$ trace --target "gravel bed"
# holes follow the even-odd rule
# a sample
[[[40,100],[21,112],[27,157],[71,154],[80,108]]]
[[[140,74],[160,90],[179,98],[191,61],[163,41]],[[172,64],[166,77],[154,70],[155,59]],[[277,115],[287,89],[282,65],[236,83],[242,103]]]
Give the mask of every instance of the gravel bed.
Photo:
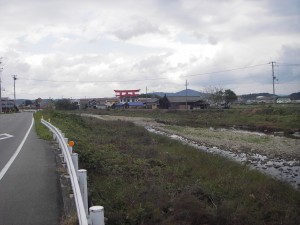
[[[197,142],[201,143],[206,146],[215,146],[219,148],[229,150],[233,152],[240,153],[255,153],[267,156],[270,158],[279,158],[287,160],[295,160],[300,161],[300,139],[294,139],[283,137],[271,135],[266,135],[261,133],[247,132],[236,130],[213,129],[184,127],[170,126],[157,127],[163,131],[180,135]]]
[[[233,129],[196,128],[168,125],[161,124],[150,118],[117,116],[101,115],[82,114],[82,116],[90,116],[105,120],[120,120],[132,122],[141,126],[150,126],[165,132],[180,135],[189,139],[197,142],[206,146],[215,147],[232,151],[238,153],[255,153],[267,156],[270,158],[278,158],[286,160],[293,160],[300,161],[300,139],[294,139],[285,137],[262,134],[264,133],[251,132]]]

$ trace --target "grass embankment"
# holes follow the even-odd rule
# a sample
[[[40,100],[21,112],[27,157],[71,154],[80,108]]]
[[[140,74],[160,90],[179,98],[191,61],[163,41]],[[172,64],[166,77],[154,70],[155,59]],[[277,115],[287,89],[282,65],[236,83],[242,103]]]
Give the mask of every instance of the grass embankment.
[[[246,106],[238,108],[226,109],[225,110],[213,109],[190,111],[189,112],[176,110],[112,110],[108,111],[100,110],[90,110],[89,113],[131,116],[150,117],[156,119],[157,122],[173,125],[197,127],[230,127],[234,126],[252,130],[273,132],[274,131],[283,131],[287,134],[300,130],[300,105],[286,105],[262,105]]]
[[[39,113],[34,113],[33,116],[35,120],[35,128],[39,137],[45,140],[52,140],[53,137],[52,134],[47,127],[43,125],[40,121],[42,117],[42,115],[39,111]]]
[[[105,215],[108,219],[106,225],[129,224],[166,224],[170,225],[227,224],[299,224],[300,218],[300,193],[291,187],[276,181],[255,171],[251,171],[246,167],[218,156],[208,154],[164,137],[148,133],[144,128],[138,127],[131,123],[116,121],[105,121],[54,112],[47,114],[43,112],[45,118],[51,117],[51,122],[65,133],[67,137],[75,141],[75,151],[79,153],[80,167],[88,170],[90,198],[93,204],[105,206]]]

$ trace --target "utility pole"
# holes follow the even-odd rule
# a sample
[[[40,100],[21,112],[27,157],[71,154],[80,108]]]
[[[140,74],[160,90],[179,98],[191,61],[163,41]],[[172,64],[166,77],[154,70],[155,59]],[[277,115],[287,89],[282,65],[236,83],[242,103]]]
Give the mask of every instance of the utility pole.
[[[186,111],[188,111],[187,98],[187,89],[188,83],[186,79],[186,86],[185,84],[186,88]]]
[[[275,80],[276,78],[274,74],[274,65],[277,63],[273,61],[271,63],[270,61],[272,68],[272,73],[273,87],[273,103],[274,105],[276,101],[275,92]]]
[[[2,112],[2,92],[1,85],[2,87],[1,80],[1,76],[3,68],[0,68],[0,115]],[[1,62],[2,58],[0,58],[0,67],[2,63],[2,60]]]
[[[146,108],[147,110],[147,105],[148,99],[147,101],[148,96],[147,91],[147,85],[146,88]]]
[[[12,75],[14,82],[14,104],[16,107],[16,97],[15,86],[15,82],[17,79],[17,75]]]

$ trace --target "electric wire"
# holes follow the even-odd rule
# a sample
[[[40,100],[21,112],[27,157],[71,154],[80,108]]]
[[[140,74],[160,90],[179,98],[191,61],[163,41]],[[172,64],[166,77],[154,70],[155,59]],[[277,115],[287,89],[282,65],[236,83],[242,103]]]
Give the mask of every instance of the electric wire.
[[[55,80],[37,79],[33,79],[21,77],[19,77],[19,79],[32,81],[45,82],[55,82],[74,83],[113,83],[117,82],[120,83],[135,82],[148,81],[163,80],[170,79],[166,77],[150,78],[141,79],[123,80],[108,80],[104,81],[94,80],[87,81],[73,80]],[[184,75],[179,77],[187,77],[200,76],[213,74],[220,73],[228,72],[238,70],[248,69],[256,67],[268,65],[270,63],[263,63],[265,64],[260,64],[242,67],[230,69],[215,71],[203,73],[188,75]]]
[[[230,72],[230,71],[241,70],[251,68],[262,66],[267,65],[269,65],[269,63],[263,63],[265,64],[260,64],[256,65],[248,66],[238,68],[230,69],[223,70],[210,72],[197,74],[189,75],[182,76],[185,77],[198,76],[207,75],[219,73]]]

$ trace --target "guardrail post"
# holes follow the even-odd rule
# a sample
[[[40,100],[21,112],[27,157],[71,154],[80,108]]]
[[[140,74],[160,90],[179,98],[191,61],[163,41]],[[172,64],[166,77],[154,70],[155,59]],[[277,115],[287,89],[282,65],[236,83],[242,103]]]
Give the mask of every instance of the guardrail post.
[[[78,170],[78,177],[79,185],[81,193],[84,206],[86,213],[87,216],[88,214],[88,200],[87,183],[87,170],[83,169],[79,169],[81,170]]]
[[[77,177],[78,180],[78,154],[76,153],[72,153],[71,156],[72,156],[72,160],[74,167]]]
[[[102,225],[106,224],[104,222],[104,207],[100,206],[93,206],[89,208],[90,213],[90,217],[91,225]]]
[[[64,138],[64,140],[67,146],[68,146],[68,138]]]
[[[68,145],[68,149],[70,153],[71,156],[73,152],[74,141],[69,141]]]
[[[72,147],[68,145],[68,149],[71,156],[72,154],[73,148]]]

